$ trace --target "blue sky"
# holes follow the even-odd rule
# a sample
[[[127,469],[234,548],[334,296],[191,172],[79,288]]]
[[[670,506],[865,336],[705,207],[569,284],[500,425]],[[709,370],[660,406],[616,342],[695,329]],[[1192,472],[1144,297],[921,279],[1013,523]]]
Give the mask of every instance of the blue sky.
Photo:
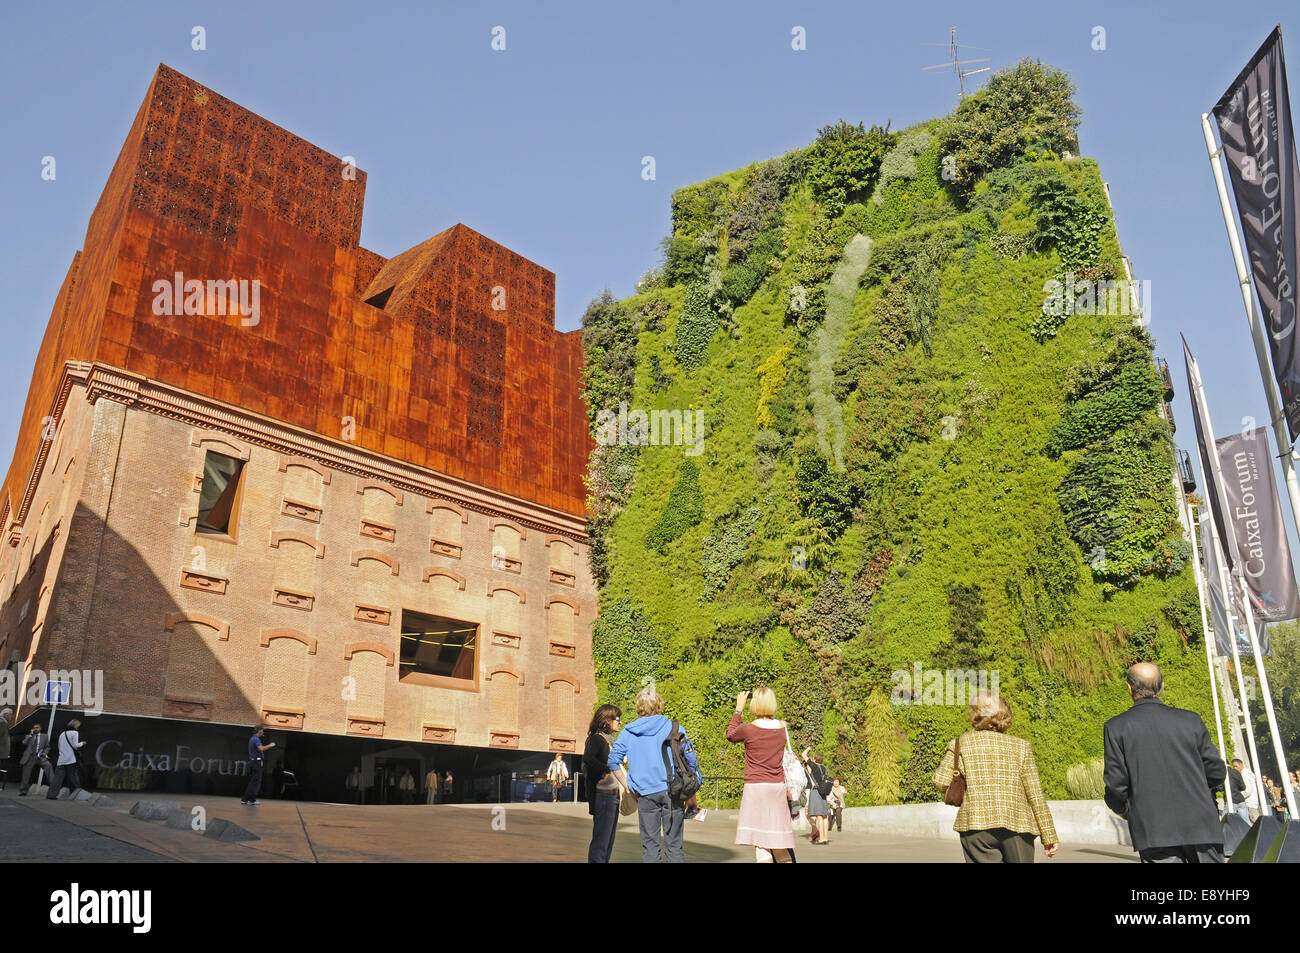
[[[0,368],[0,455],[12,449],[37,349],[57,291],[156,66],[165,63],[336,155],[353,155],[369,175],[362,243],[389,257],[460,220],[557,274],[557,325],[574,329],[587,302],[608,286],[620,298],[657,259],[674,188],[807,144],[820,126],[840,119],[906,125],[951,111],[958,99],[953,75],[920,70],[943,59],[950,25],[998,69],[1028,55],[1068,71],[1079,89],[1082,152],[1097,160],[1110,185],[1120,236],[1139,278],[1152,280],[1152,332],[1175,373],[1179,445],[1193,446],[1178,337],[1184,333],[1199,359],[1220,435],[1267,413],[1198,121],[1278,21],[1300,56],[1300,19],[1278,2],[1232,7],[1197,0],[1174,4],[933,3],[896,5],[835,3],[470,4],[234,3],[69,4],[56,15],[40,4],[7,5],[0,13],[6,56],[0,60],[0,276],[6,295]],[[807,50],[790,49],[794,26],[806,28]],[[506,27],[506,51],[491,50],[494,26]],[[57,180],[41,180],[41,161],[56,158]],[[206,51],[190,49],[195,25],[206,29]],[[656,160],[656,180],[640,177],[645,155]],[[1096,26],[1105,28],[1106,50],[1092,49]]]

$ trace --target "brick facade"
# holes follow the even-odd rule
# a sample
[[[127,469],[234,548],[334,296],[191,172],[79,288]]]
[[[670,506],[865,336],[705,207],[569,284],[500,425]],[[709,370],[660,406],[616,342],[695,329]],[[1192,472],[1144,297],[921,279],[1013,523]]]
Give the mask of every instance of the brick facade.
[[[596,697],[589,637],[597,601],[586,554],[581,481],[590,440],[579,396],[580,336],[553,330],[554,275],[459,224],[389,261],[358,246],[365,173],[341,174],[339,160],[160,66],[61,292],[40,352],[3,501],[4,551],[0,558],[0,661],[16,669],[103,669],[106,712],[225,724],[260,723],[290,731],[530,751],[577,751]],[[473,678],[400,677],[402,610],[447,617],[479,626]],[[259,321],[249,325],[236,313],[157,314],[153,283],[179,272],[197,279],[257,279],[262,285]],[[204,457],[211,450],[245,462],[233,540],[197,532]]]

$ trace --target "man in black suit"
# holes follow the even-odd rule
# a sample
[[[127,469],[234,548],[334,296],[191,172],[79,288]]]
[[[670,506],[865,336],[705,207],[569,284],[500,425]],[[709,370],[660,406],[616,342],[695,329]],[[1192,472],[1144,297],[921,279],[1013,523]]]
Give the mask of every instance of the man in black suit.
[[[1104,724],[1105,800],[1111,810],[1128,820],[1134,847],[1143,862],[1223,863],[1224,837],[1213,792],[1222,788],[1227,769],[1201,718],[1196,713],[1166,706],[1159,698],[1164,681],[1157,665],[1139,662],[1128,669],[1127,680],[1134,706]]]
[[[47,744],[40,725],[36,724],[32,728],[25,740],[24,750],[21,757],[21,779],[19,795],[26,796],[30,788],[32,774],[38,768],[42,770],[47,784],[52,779],[54,771],[47,757]]]

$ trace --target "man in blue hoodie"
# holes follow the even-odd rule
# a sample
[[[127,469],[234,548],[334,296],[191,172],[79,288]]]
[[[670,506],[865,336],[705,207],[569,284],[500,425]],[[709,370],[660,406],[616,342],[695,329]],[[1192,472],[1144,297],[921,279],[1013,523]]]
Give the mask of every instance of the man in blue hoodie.
[[[624,728],[611,747],[608,766],[618,780],[631,791],[637,802],[644,863],[660,862],[661,832],[663,853],[668,863],[684,863],[683,846],[684,803],[670,798],[668,791],[672,758],[665,746],[672,729],[672,721],[663,715],[663,699],[651,685],[636,695],[635,707],[639,717]],[[684,728],[678,725],[683,737],[682,747],[684,756],[697,779],[701,778],[696,757]],[[622,765],[626,756],[629,768],[624,772]],[[666,769],[664,757],[667,750],[669,764]]]

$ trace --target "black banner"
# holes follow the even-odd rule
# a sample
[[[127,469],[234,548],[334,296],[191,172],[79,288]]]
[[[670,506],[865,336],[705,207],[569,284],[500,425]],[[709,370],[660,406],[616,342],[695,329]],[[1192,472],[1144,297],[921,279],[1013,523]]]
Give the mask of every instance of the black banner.
[[[1261,623],[1286,621],[1300,617],[1300,599],[1293,568],[1265,428],[1258,428],[1252,431],[1225,436],[1216,440],[1228,518],[1233,528],[1239,568],[1246,583],[1256,620]]]
[[[1297,227],[1300,222],[1300,177],[1292,128],[1281,31],[1276,28],[1213,109],[1227,163],[1250,260],[1250,266],[1269,338],[1273,364],[1292,441],[1300,435],[1300,345],[1296,333],[1295,270],[1297,262]]]
[[[1184,337],[1183,342],[1186,372],[1188,381],[1188,392],[1193,414],[1193,420],[1202,472],[1205,478],[1205,496],[1209,504],[1219,538],[1224,548],[1223,556],[1227,567],[1230,571],[1234,564],[1234,556],[1216,482],[1215,458],[1211,456],[1206,436],[1206,422],[1209,418],[1208,408],[1204,407],[1204,396],[1199,375],[1199,369]]]

